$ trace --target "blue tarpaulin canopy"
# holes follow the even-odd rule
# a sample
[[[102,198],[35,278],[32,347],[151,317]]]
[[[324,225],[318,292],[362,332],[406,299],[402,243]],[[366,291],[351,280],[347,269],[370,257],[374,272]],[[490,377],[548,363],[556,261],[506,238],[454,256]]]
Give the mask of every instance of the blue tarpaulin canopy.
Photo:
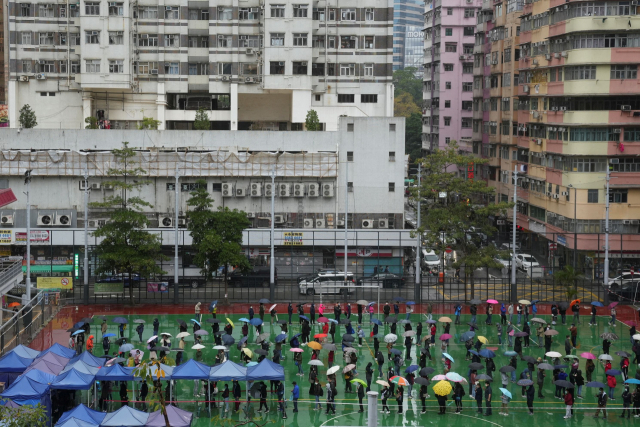
[[[200,362],[195,361],[194,359],[190,359],[189,361],[176,367],[171,375],[171,380],[184,379],[208,379],[209,377],[210,367]]]
[[[103,427],[141,427],[145,425],[148,419],[149,414],[134,409],[128,406],[124,406],[115,412],[108,414],[100,424]]]
[[[92,424],[72,417],[63,422],[59,422],[54,426],[57,427],[96,427],[99,425],[97,424]]]
[[[15,353],[20,357],[33,359],[37,357],[41,353],[38,351],[30,348],[23,345],[19,345],[14,348],[7,353]]]
[[[224,362],[224,363],[211,367],[209,374],[209,379],[212,381],[226,381],[237,380],[242,381],[246,380],[247,368],[228,360]]]
[[[10,352],[4,356],[0,360],[0,373],[21,373],[32,363],[33,359],[29,358],[24,358],[19,356],[14,352]]]
[[[0,395],[1,397],[15,400],[21,400],[38,399],[48,392],[49,388],[49,385],[40,383],[26,376],[23,376],[14,382],[11,387],[1,394]]]
[[[54,352],[53,353],[66,358],[69,359],[73,358],[76,354],[75,350],[64,347],[61,345],[57,343],[56,343],[48,349],[44,351],[39,355],[42,356],[50,352]]]
[[[172,405],[166,405],[167,416],[171,427],[187,427],[191,425],[193,414],[178,408]],[[166,425],[164,417],[161,412],[161,409],[150,414],[145,427],[165,427]]]
[[[59,365],[54,362],[51,362],[44,359],[37,359],[26,369],[25,373],[32,370],[36,370],[44,372],[53,375],[58,375],[62,370],[64,366]]]
[[[18,408],[21,406],[11,400],[6,400],[5,402],[1,403],[1,405],[10,408]]]
[[[260,363],[247,369],[246,381],[265,380],[279,380],[281,381],[285,379],[284,373],[284,369],[281,365],[277,364],[268,359],[263,359]]]
[[[88,365],[95,367],[99,367],[104,366],[106,360],[103,358],[99,358],[95,356],[87,351],[81,352],[81,354],[74,357],[69,361],[70,364],[74,363],[78,361],[82,361]]]
[[[123,367],[118,364],[114,364],[114,365],[100,369],[96,375],[96,379],[100,381],[132,381],[134,378],[133,372],[135,368],[131,367]]]
[[[58,376],[51,385],[51,389],[78,390],[86,390],[90,389],[96,376],[82,373],[74,369],[71,369]]]
[[[99,425],[103,421],[107,414],[103,412],[96,411],[89,408],[83,404],[81,404],[70,411],[68,411],[63,413],[58,422],[59,424],[65,421],[70,418],[75,418],[94,425]]]
[[[78,361],[74,363],[69,363],[59,374],[63,374],[72,369],[84,374],[95,376],[100,369],[99,367],[92,366],[82,361]]]
[[[36,381],[42,384],[50,384],[55,380],[56,376],[49,373],[46,373],[36,369],[23,373],[19,378],[26,377]]]

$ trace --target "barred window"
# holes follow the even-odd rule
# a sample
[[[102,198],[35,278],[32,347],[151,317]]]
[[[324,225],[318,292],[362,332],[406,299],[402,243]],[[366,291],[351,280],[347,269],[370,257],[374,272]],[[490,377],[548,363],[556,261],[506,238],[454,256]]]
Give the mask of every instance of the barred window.
[[[302,18],[306,18],[308,15],[308,5],[304,4],[294,4],[293,7],[293,16],[295,17]]]
[[[579,80],[596,79],[596,65],[590,66],[581,66],[565,67],[565,80]]]
[[[610,80],[619,79],[637,79],[637,73],[638,65],[611,65]]]

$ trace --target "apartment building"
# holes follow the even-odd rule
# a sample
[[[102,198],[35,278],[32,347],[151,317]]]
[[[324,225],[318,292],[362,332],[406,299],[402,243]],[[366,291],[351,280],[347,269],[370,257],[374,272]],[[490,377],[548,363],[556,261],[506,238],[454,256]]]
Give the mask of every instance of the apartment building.
[[[461,148],[470,151],[471,147],[473,111],[473,85],[474,49],[476,25],[476,13],[482,4],[482,0],[426,0],[425,5],[425,30],[423,88],[424,97],[423,114],[423,150],[432,150],[444,146],[454,139]]]
[[[90,115],[106,122],[110,128],[134,129],[145,116],[160,121],[160,129],[192,129],[197,108],[206,109],[213,130],[302,130],[307,110],[316,109],[325,130],[336,130],[339,116],[393,116],[393,2],[389,0],[320,0],[311,2],[275,0],[238,0],[206,1],[167,0],[113,1],[89,0],[77,3],[43,2],[10,2],[6,12],[10,71],[8,86],[10,126],[16,127],[19,108],[29,103],[36,113],[39,128],[82,128]]]
[[[609,200],[611,268],[612,276],[635,266],[640,250],[639,222],[640,218],[640,88],[637,75],[640,49],[640,20],[636,1],[579,2],[554,0],[509,2],[483,5],[483,17],[478,29],[474,74],[474,150],[489,160],[481,175],[498,189],[498,197],[502,200],[513,199],[512,171],[517,167],[521,172],[518,184],[517,224],[524,229],[528,248],[545,257],[551,268],[573,263],[589,277],[601,278],[603,272],[607,168],[610,172]]]
[[[413,67],[421,69],[423,64],[422,57],[423,43],[422,38],[424,3],[422,0],[394,0],[393,56],[393,71],[407,67]],[[420,46],[416,49],[418,42]]]

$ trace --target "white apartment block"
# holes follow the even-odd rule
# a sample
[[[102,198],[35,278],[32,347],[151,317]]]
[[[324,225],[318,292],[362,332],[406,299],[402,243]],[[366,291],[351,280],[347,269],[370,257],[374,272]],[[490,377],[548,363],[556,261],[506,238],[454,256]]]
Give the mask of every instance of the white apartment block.
[[[325,130],[337,130],[339,116],[393,116],[393,2],[389,0],[225,0],[215,1],[159,0],[118,1],[88,0],[21,2],[9,1],[5,19],[8,35],[5,39],[9,68],[7,94],[11,127],[18,127],[19,109],[28,103],[36,113],[39,128],[76,129],[85,127],[85,118],[92,116],[108,120],[112,128],[135,129],[144,116],[161,121],[159,129],[192,129],[197,108],[207,109],[213,130],[302,130],[308,109],[315,109]]]

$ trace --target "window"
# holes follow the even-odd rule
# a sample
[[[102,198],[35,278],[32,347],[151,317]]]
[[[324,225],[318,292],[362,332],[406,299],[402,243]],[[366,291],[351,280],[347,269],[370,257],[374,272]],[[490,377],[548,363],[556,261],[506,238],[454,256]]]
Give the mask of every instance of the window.
[[[347,161],[349,162],[353,162],[354,158],[353,153],[352,151],[348,151],[347,154]]]
[[[464,117],[462,118],[461,119],[461,128],[471,128],[472,126],[472,118],[468,117]]]
[[[138,37],[138,46],[145,47],[151,47],[158,46],[158,35],[156,34],[140,34]]]
[[[637,71],[638,65],[612,65],[611,68],[610,80],[619,79],[637,79]]]
[[[374,36],[365,36],[364,41],[364,48],[367,49],[374,49]]]
[[[239,38],[239,43],[240,47],[245,47],[258,48],[262,47],[261,38],[262,37],[257,35],[253,36],[245,35],[240,35]]]
[[[315,96],[315,100],[316,102],[320,102],[321,100],[321,95],[316,94]]]
[[[232,35],[218,35],[218,47],[232,48]]]
[[[123,73],[123,60],[109,60],[109,73]]]
[[[473,109],[473,101],[469,101],[467,100],[468,101],[463,101],[461,102],[461,106],[462,110],[467,111],[472,111]]]
[[[626,189],[614,189],[609,191],[609,202],[612,203],[627,203],[628,201],[628,190]]]
[[[308,5],[304,4],[305,5],[299,4],[294,4],[293,7],[293,16],[297,18],[304,18],[308,17]]]
[[[371,63],[367,63],[369,64],[364,64],[364,76],[367,77],[373,77],[374,73],[374,65]]]
[[[30,73],[32,70],[31,60],[22,60],[22,72],[26,73]]]
[[[123,16],[124,14],[124,4],[121,2],[109,2],[108,6],[109,16]]]
[[[241,68],[243,76],[244,75],[257,75],[258,73],[258,64],[256,63],[243,63]]]
[[[471,82],[463,82],[462,87],[462,91],[465,92],[471,92],[473,89],[473,83]]]
[[[170,75],[179,75],[179,63],[177,62],[168,62],[170,63],[165,63],[165,74]]]
[[[453,43],[446,43],[445,46],[445,52],[451,52],[455,53],[457,50],[457,44]]]
[[[99,38],[100,40],[100,31],[85,31],[85,43],[88,44],[98,44],[100,43]]]
[[[80,45],[81,41],[81,37],[79,33],[71,33],[69,34],[70,40],[70,45],[72,46],[76,46]]]
[[[393,182],[389,182],[388,185],[388,191],[391,192],[395,192],[395,183]]]
[[[154,20],[158,19],[158,10],[157,6],[141,6],[139,9],[139,18],[142,19],[149,19]],[[134,9],[135,13],[136,9]]]
[[[179,35],[177,34],[165,34],[164,37],[164,46],[167,47],[179,47]]]
[[[44,73],[54,73],[56,72],[55,65],[55,61],[51,60],[47,61],[42,61],[39,65],[39,70],[37,71]]]
[[[41,17],[50,17],[50,18],[54,17],[54,5],[52,4],[41,4],[39,5],[38,16]]]
[[[308,33],[294,33],[293,36],[293,45],[296,46],[307,46],[307,43]]]
[[[329,76],[336,76],[336,64],[332,63],[328,63],[326,66],[326,75]]]
[[[314,8],[312,14],[312,18],[313,20],[326,21],[325,10],[324,8]]]
[[[447,15],[449,16],[453,15],[453,8],[449,8],[445,9],[447,10]]]
[[[232,64],[230,63],[225,63],[219,62],[218,65],[218,74],[221,75],[231,75],[232,73]]]
[[[361,94],[361,103],[377,103],[377,94]]]
[[[511,85],[511,73],[504,73],[502,77],[502,87],[510,87]]]
[[[453,64],[449,64],[445,63],[444,65],[444,69],[445,73],[447,71],[453,71],[454,64],[453,66]]]
[[[464,27],[463,34],[465,36],[474,36],[475,27],[471,26],[473,27]]]
[[[355,102],[355,98],[354,94],[338,94],[338,103],[353,103]]]
[[[451,89],[452,85],[451,86],[451,82],[445,82],[445,88],[447,89]]]
[[[372,8],[366,8],[365,11],[365,21],[374,21],[374,9]]]
[[[341,9],[341,21],[356,21],[356,9],[352,8],[345,8]]]
[[[138,62],[134,63],[134,74],[147,75],[152,74],[158,74],[158,64],[155,62],[144,62]]]
[[[209,20],[209,10],[207,9],[189,9],[188,12],[188,19],[191,20]],[[243,10],[247,11],[250,9],[246,8],[241,8],[240,11],[240,18],[238,19],[243,19],[242,14]],[[253,8],[256,9],[258,8]],[[246,19],[248,18],[243,18]]]
[[[96,16],[100,14],[100,3],[98,2],[85,2],[85,15],[92,15]]]
[[[28,45],[32,44],[32,39],[31,32],[22,32],[21,35],[21,43],[24,44]]]
[[[21,3],[20,6],[20,16],[23,17],[30,17],[31,15],[31,6],[33,6],[29,3]]]
[[[445,28],[445,36],[452,36],[453,34],[453,29],[451,28]]]
[[[189,63],[188,66],[188,74],[191,75],[208,75],[209,73],[208,67],[209,63]]]
[[[203,48],[209,47],[209,37],[207,36],[189,36],[188,39],[188,47],[193,48]]]
[[[177,6],[165,6],[165,10],[164,19],[171,20],[175,20],[179,19],[179,7]]]
[[[575,80],[592,79],[596,79],[596,65],[590,66],[581,66],[565,67],[565,80]]]
[[[465,7],[464,14],[464,18],[471,18],[475,16],[475,12],[474,9],[466,8]]]
[[[39,33],[39,44],[42,45],[53,45],[54,43],[54,33],[52,32],[43,32]]]
[[[271,61],[270,64],[270,74],[273,75],[279,74],[282,75],[285,73],[285,62],[283,61]]]
[[[100,73],[100,59],[88,59],[86,60],[85,61],[86,67],[85,72],[88,73]]]
[[[294,62],[292,63],[293,67],[293,73],[291,74],[298,75],[307,75],[308,66],[306,61],[301,61],[303,62]]]
[[[271,13],[271,17],[274,18],[284,18],[285,16],[285,5],[279,4],[274,4],[270,6]]]
[[[450,126],[451,122],[451,117],[444,117],[444,126]]]
[[[341,48],[344,49],[355,49],[356,47],[356,41],[357,37],[355,36],[341,36],[340,41],[341,39]]]
[[[271,33],[270,39],[271,41],[270,45],[273,46],[284,46],[284,33]]]
[[[312,75],[315,76],[324,76],[325,74],[325,64],[323,63],[313,63],[312,66]],[[315,95],[318,96],[320,95]]]
[[[389,131],[391,132],[395,132],[396,130],[396,125],[395,123],[391,123],[390,125],[389,123]]]
[[[598,190],[596,189],[589,189],[588,192],[588,203],[598,203]]]
[[[451,106],[451,101],[449,100],[445,100],[444,108],[450,108]]]
[[[123,31],[110,31],[109,34],[109,44],[112,45],[123,45]]]
[[[219,6],[217,10],[218,12],[218,20],[232,20],[233,18],[233,9],[230,7]]]
[[[336,47],[336,37],[334,36],[329,36],[327,37],[328,43],[328,48],[333,49],[337,48]]]
[[[351,63],[349,64],[340,64],[340,76],[355,76],[355,64]]]
[[[65,74],[67,73],[67,64],[68,66],[67,60],[62,60],[60,61],[59,62],[59,67],[60,73]]]
[[[80,68],[80,64],[79,61],[71,61],[71,74],[77,74],[81,72]]]

